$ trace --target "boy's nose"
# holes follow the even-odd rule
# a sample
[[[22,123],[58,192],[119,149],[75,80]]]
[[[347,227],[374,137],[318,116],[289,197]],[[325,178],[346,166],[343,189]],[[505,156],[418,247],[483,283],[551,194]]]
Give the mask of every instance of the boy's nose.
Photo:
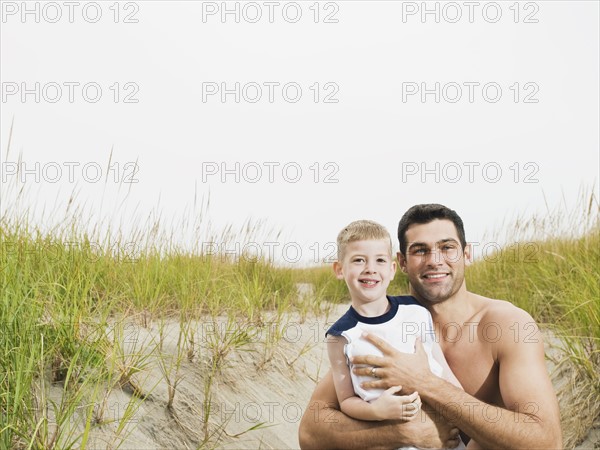
[[[365,271],[368,273],[375,273],[376,271],[375,264],[370,262],[368,262],[365,267]]]

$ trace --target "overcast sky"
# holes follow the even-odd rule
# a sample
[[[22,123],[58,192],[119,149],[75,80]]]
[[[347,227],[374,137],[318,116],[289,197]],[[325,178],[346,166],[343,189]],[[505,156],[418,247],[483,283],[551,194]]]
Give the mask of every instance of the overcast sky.
[[[230,223],[236,230],[249,219],[264,222],[265,235],[256,241],[262,251],[293,263],[299,250],[303,263],[328,256],[339,229],[354,219],[369,218],[383,223],[393,233],[401,214],[414,203],[433,202],[447,204],[464,218],[468,240],[483,243],[485,234],[515,215],[526,216],[566,202],[574,204],[581,188],[599,190],[599,3],[595,1],[465,2],[336,1],[330,2],[3,2],[1,30],[1,82],[2,209],[15,208],[16,187],[25,185],[33,221],[45,228],[63,216],[71,193],[76,190],[78,203],[85,206],[90,227],[103,219],[128,230],[135,216],[143,223],[150,211],[161,211],[164,226],[203,211],[215,231]],[[283,230],[276,248],[266,234],[270,230]],[[174,231],[174,237],[184,243],[192,236]],[[14,124],[10,153],[6,152],[12,120]],[[210,197],[208,211],[199,204]],[[19,153],[23,164],[17,174]]]

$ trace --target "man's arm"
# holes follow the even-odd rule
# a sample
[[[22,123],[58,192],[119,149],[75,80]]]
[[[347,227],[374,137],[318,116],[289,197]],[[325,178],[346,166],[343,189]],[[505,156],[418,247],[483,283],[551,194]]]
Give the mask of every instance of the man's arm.
[[[367,388],[385,388],[389,385],[402,384],[405,388],[418,390],[424,402],[431,404],[439,413],[466,433],[483,448],[516,448],[557,449],[562,448],[562,438],[557,400],[545,367],[543,343],[537,326],[528,314],[521,310],[516,310],[508,317],[501,315],[494,317],[502,332],[502,337],[495,347],[497,362],[499,366],[499,389],[503,402],[508,409],[485,403],[446,382],[429,371],[425,353],[419,341],[416,354],[400,353],[375,336],[367,335],[368,339],[383,351],[385,357],[354,357],[355,364],[369,364],[382,367],[376,371],[382,380],[363,384]],[[365,369],[358,369],[356,373],[363,373]],[[535,327],[533,336],[531,326]],[[522,332],[515,333],[516,328]]]
[[[317,385],[300,423],[299,432],[299,441],[301,449],[334,449],[338,448],[351,449],[389,449],[413,445],[425,448],[454,448],[457,444],[458,429],[442,420],[435,422],[431,419],[435,414],[424,405],[421,411],[416,418],[409,422],[393,421],[367,422],[353,419],[347,416],[340,411],[334,387],[332,375],[330,371]]]

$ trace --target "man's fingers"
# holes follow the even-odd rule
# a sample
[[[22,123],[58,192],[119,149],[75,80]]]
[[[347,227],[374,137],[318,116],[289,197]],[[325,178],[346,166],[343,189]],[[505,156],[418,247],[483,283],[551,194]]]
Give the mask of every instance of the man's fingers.
[[[351,357],[351,362],[355,365],[364,365],[371,366],[380,367],[384,365],[384,358],[379,356],[371,355],[359,355]],[[355,373],[362,375],[370,375],[371,367],[364,367],[360,368],[354,368],[357,370],[362,370],[361,372],[355,371]]]
[[[376,346],[380,350],[381,350],[384,355],[392,355],[398,352],[393,347],[383,339],[371,333],[363,332],[362,337],[370,342]]]
[[[385,391],[385,392],[392,395],[398,393],[396,392],[400,392],[402,388],[402,386],[393,386],[389,388]]]
[[[378,381],[373,381],[365,382],[361,383],[361,387],[364,389],[387,389],[391,387],[387,381],[383,380],[376,380]]]
[[[415,352],[416,354],[425,353],[425,352],[422,341],[421,340],[418,336],[415,341]]]
[[[416,416],[416,415],[419,411],[421,407],[421,403],[419,399],[417,397],[416,401],[413,401],[404,405],[403,408],[404,413],[407,418],[410,418]]]
[[[450,431],[450,437],[449,437],[447,442],[447,446],[452,448],[458,446],[460,442],[460,433],[458,428],[452,428]]]
[[[407,395],[407,400],[411,402],[414,402],[419,398],[418,393],[417,391],[416,391],[409,395]]]

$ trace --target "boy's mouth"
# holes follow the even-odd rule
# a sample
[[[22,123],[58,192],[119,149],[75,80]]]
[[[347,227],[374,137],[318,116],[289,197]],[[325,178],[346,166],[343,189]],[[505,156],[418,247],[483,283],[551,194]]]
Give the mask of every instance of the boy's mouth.
[[[364,285],[367,286],[374,286],[380,282],[378,280],[364,279],[360,279],[359,282]]]

